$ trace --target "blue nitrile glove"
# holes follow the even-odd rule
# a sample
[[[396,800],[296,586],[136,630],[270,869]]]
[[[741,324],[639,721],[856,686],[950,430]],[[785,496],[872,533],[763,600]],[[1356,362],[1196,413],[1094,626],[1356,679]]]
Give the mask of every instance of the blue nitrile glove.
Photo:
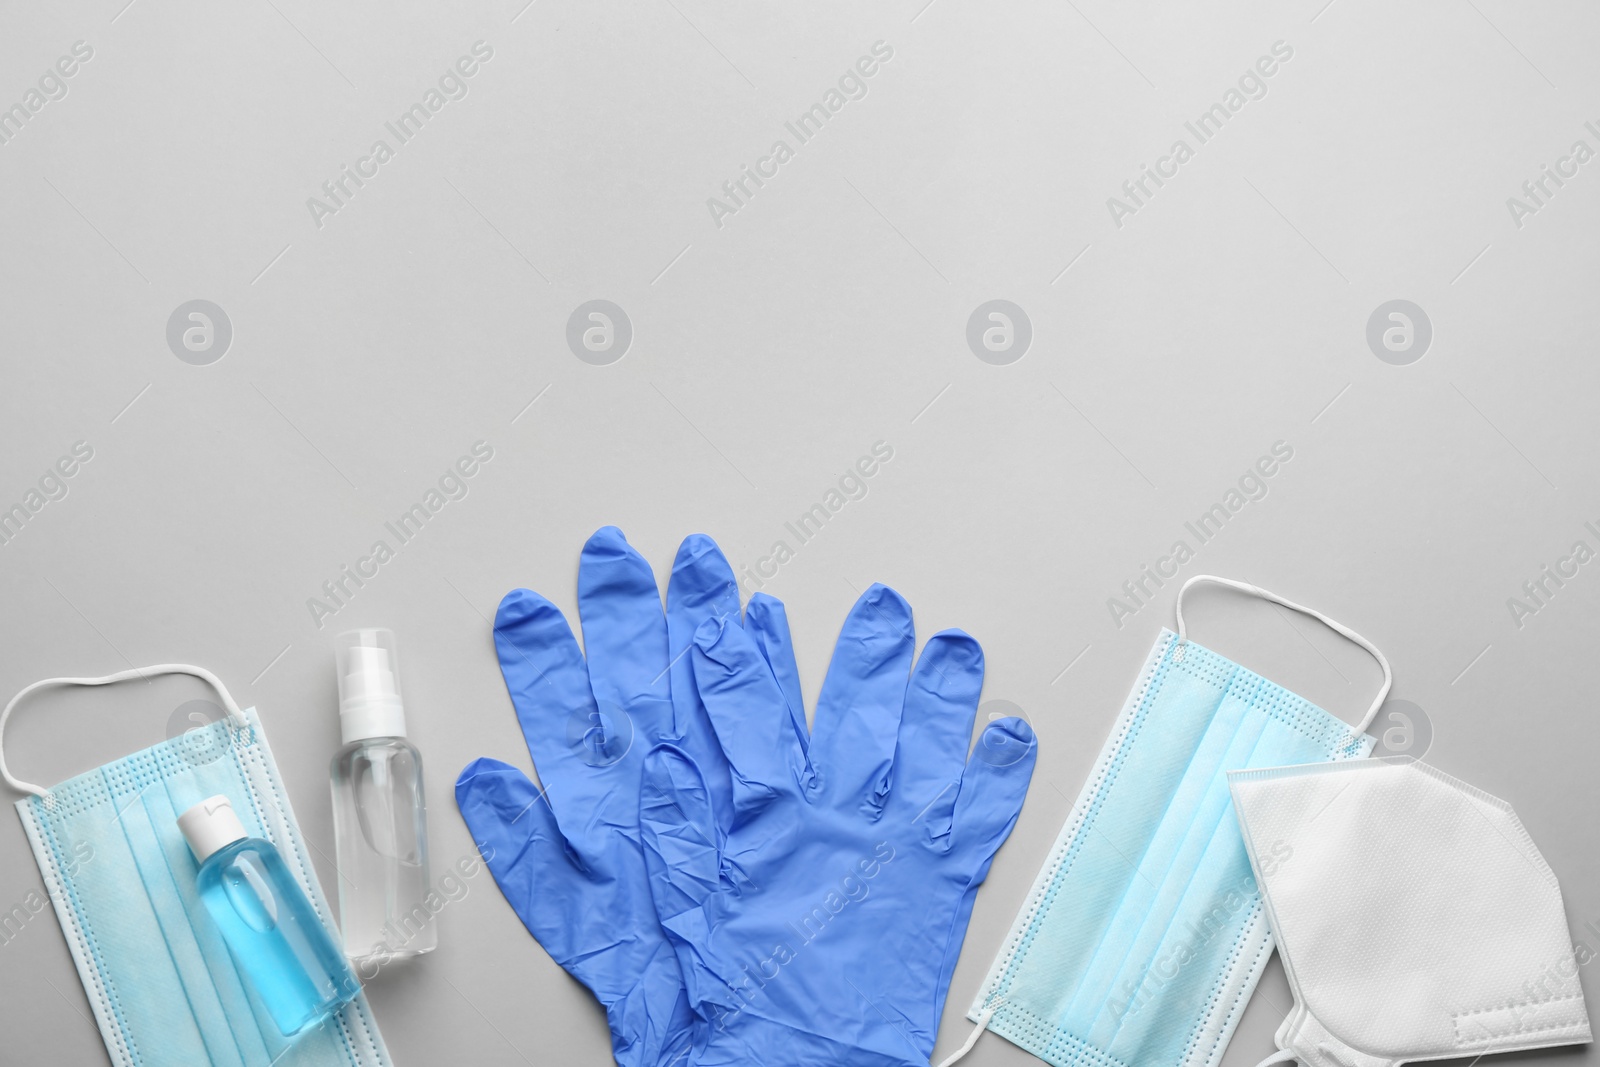
[[[696,1038],[696,1067],[760,1064],[770,1067],[926,1067],[977,889],[1019,814],[1036,758],[1035,735],[1021,719],[1001,719],[987,725],[970,760],[967,753],[983,678],[983,653],[973,638],[953,629],[931,637],[915,667],[911,609],[897,593],[877,584],[859,599],[841,631],[816,712],[814,738],[807,739],[794,660],[787,641],[765,641],[760,629],[707,619],[695,633],[694,677],[732,772],[732,817],[725,819],[709,784],[722,769],[676,746],[660,746],[646,759],[641,796],[641,826],[655,904],[678,953],[691,1003],[708,1024]]]
[[[482,757],[463,769],[456,786],[457,804],[508,902],[552,958],[591,990],[606,1009],[616,1061],[624,1067],[653,1067],[681,1062],[700,1023],[688,1005],[679,966],[657,921],[639,842],[639,770],[648,751],[665,741],[692,753],[705,768],[711,802],[725,811],[730,789],[727,770],[692,682],[687,652],[699,624],[725,614],[738,624],[738,591],[731,569],[715,544],[701,534],[684,540],[668,588],[666,618],[650,567],[613,526],[599,530],[584,547],[579,568],[579,604],[587,661],[559,608],[524,588],[506,595],[496,616],[495,638],[503,674],[545,792],[540,791],[517,767]]]

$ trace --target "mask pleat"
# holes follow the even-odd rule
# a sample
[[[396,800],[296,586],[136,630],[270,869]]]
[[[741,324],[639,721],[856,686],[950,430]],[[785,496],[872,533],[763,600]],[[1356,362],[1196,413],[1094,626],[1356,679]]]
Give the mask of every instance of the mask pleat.
[[[1101,970],[1115,970],[1122,953],[1110,960],[1108,945],[1125,946],[1119,939],[1133,916],[1124,906],[1131,894],[1146,898],[1152,890],[1141,873],[1150,846],[1194,768],[1194,756],[1208,734],[1223,692],[1185,673],[1163,670],[1153,681],[1140,716],[1122,745],[1123,760],[1073,844],[1077,855],[1070,856],[1057,883],[1060,906],[1046,913],[1041,925],[1057,927],[1043,932],[1017,971],[1016,985],[1025,993],[1018,999],[1029,1009],[1085,1038],[1109,986],[1089,980],[1098,962],[1107,959]],[[1168,719],[1158,712],[1164,698],[1206,703],[1210,712]],[[1154,743],[1138,744],[1134,741],[1147,733]],[[1095,936],[1089,936],[1083,925],[1092,924]],[[1048,996],[1048,1003],[1036,1003],[1040,995]]]
[[[1263,717],[1251,714],[1248,704],[1231,694],[1223,701],[1184,785],[1184,803],[1174,810],[1186,810],[1193,818],[1168,820],[1151,846],[1154,862],[1147,877],[1161,879],[1160,889],[1135,906],[1131,917],[1138,931],[1129,935],[1132,945],[1115,975],[1096,974],[1097,987],[1114,991],[1109,1001],[1100,997],[1100,1011],[1090,1028],[1090,1040],[1109,1049],[1126,1022],[1136,1019],[1150,997],[1172,987],[1186,974],[1216,971],[1232,946],[1227,925],[1250,900],[1254,888],[1242,846],[1217,830],[1230,815],[1229,799],[1222,769],[1246,766],[1262,735]]]
[[[1237,702],[1216,701],[1206,729],[1167,808],[1143,848],[1137,876],[1131,880],[1109,928],[1106,941],[1116,952],[1101,950],[1084,974],[1081,990],[1063,1023],[1098,1046],[1108,1042],[1119,1021],[1145,997],[1142,943],[1147,938],[1157,939],[1169,924],[1194,869],[1181,864],[1186,855],[1198,859],[1199,847],[1188,847],[1189,840],[1204,813],[1205,797],[1243,721]],[[1151,725],[1164,730],[1166,719]]]
[[[153,918],[136,906],[109,917],[108,941],[99,934],[108,917],[93,905],[118,883],[115,871],[131,863],[123,838],[108,827],[114,810],[105,799],[100,781],[84,776],[56,788],[56,799],[69,798],[54,811],[33,797],[18,803],[27,804],[61,886],[57,908],[64,906],[75,917],[70,929],[63,924],[89,999],[103,1030],[108,1030],[107,1048],[117,1065],[137,1062],[140,1051],[127,1022],[131,1006],[125,1008],[118,988],[107,979],[107,964],[121,957],[121,917],[125,915],[131,937],[153,926]],[[97,803],[87,802],[82,794],[98,792]]]
[[[160,779],[140,774],[135,777],[116,775],[108,784],[119,812],[118,821],[159,927],[162,954],[145,961],[145,967],[172,969],[183,995],[161,1006],[166,1027],[192,1026],[205,1048],[209,1062],[219,1067],[244,1067],[246,1062],[231,1028],[188,909],[194,901],[192,856],[170,856],[172,849],[187,849],[181,837],[164,841],[155,827],[176,825],[177,812],[173,811]],[[180,876],[174,872],[174,859],[188,864]]]

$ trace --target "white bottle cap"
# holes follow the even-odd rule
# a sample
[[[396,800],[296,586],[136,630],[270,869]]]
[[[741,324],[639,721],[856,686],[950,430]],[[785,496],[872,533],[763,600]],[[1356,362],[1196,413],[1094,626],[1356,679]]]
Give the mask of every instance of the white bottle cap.
[[[406,727],[398,676],[394,634],[386,629],[363,629],[338,635],[336,652],[342,739],[345,744],[371,737],[405,737]]]
[[[178,825],[197,861],[202,863],[212,854],[232,842],[246,838],[248,835],[226,795],[215,795],[189,808],[178,817]]]

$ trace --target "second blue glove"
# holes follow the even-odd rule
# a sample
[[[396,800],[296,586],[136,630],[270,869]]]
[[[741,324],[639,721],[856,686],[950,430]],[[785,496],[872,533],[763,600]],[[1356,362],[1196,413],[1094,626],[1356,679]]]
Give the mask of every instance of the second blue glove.
[[[913,668],[914,637],[910,607],[895,591],[876,585],[860,598],[844,624],[821,694],[813,734],[807,734],[792,651],[755,630],[715,618],[699,625],[692,652],[694,679],[731,772],[732,810],[722,804],[712,784],[723,772],[723,757],[707,761],[679,746],[661,746],[645,762],[640,823],[656,907],[678,953],[690,1001],[708,1025],[697,1034],[696,1067],[762,1064],[768,1067],[926,1067],[978,887],[1020,812],[1037,753],[1034,734],[1020,718],[987,724],[970,759],[968,750],[983,678],[983,655],[976,641],[958,630],[934,635]]]

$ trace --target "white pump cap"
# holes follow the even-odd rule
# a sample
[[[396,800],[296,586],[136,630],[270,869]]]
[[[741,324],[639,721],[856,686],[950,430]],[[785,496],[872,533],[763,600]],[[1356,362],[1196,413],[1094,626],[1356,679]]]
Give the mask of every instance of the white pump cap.
[[[398,675],[394,635],[388,629],[363,629],[340,634],[336,651],[342,739],[345,744],[371,737],[405,737],[406,728]]]
[[[178,825],[197,861],[202,863],[212,854],[232,842],[246,838],[248,835],[226,795],[215,795],[189,808],[178,817]]]

